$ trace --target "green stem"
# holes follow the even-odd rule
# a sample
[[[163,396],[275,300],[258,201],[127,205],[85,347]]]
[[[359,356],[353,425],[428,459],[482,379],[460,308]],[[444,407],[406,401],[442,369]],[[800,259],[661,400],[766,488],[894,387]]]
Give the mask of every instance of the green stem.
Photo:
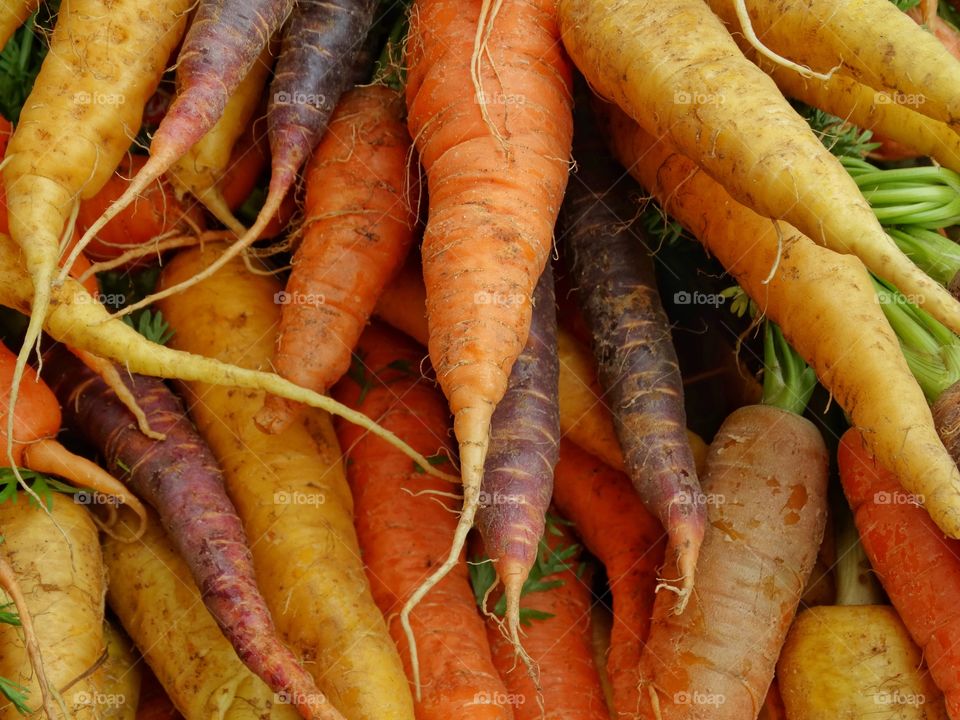
[[[902,251],[922,270],[939,283],[947,287],[960,272],[960,245],[934,231],[913,226],[907,226],[902,228],[889,228],[888,233]]]
[[[762,404],[771,405],[802,416],[806,408],[817,382],[815,373],[797,353],[788,342],[777,325],[767,319],[764,323],[764,362]]]
[[[892,287],[874,278],[878,300],[887,319],[899,339],[903,353],[909,367],[929,402],[934,403],[944,391],[960,379],[960,338]]]

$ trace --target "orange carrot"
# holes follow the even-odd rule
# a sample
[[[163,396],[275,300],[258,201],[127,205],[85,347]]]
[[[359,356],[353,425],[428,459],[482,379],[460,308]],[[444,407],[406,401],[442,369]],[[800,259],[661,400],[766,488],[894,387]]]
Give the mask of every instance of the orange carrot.
[[[566,567],[537,579],[543,582],[559,584],[523,595],[523,613],[535,612],[538,616],[529,620],[523,630],[523,646],[539,672],[540,694],[525,667],[516,661],[516,647],[497,620],[488,617],[487,629],[495,664],[508,689],[507,702],[513,706],[515,720],[607,720],[609,716],[593,655],[590,616],[592,596],[587,577],[581,570],[578,548],[573,543],[572,533],[558,524],[549,523],[540,548],[539,563]],[[538,700],[544,705],[542,715]]]
[[[614,697],[613,708],[616,717],[633,716],[637,708],[640,677],[638,671],[641,653],[649,630],[659,567],[664,558],[666,536],[658,520],[647,511],[626,475],[610,468],[597,458],[563,439],[555,475],[554,502],[562,514],[573,522],[577,533],[587,547],[605,565],[612,595],[614,615],[607,666]]]
[[[112,496],[118,501],[129,505],[137,514],[141,520],[140,533],[146,520],[146,513],[141,503],[122,484],[93,462],[70,452],[54,439],[61,426],[60,407],[51,389],[38,378],[34,370],[27,365],[22,386],[14,411],[13,462],[41,473],[58,475],[81,487]],[[10,398],[17,357],[4,345],[0,343],[0,419],[4,423],[0,429],[0,441],[7,443],[6,427],[11,405]],[[35,499],[37,494],[28,489]]]
[[[127,207],[98,232],[96,236],[84,250],[84,254],[95,261],[112,259],[132,247],[146,244],[165,234],[180,234],[204,229],[204,220],[201,208],[194,203],[181,203],[166,181],[160,180],[144,190],[133,204]],[[116,172],[96,195],[81,203],[77,218],[77,228],[81,233],[91,226],[107,207],[124,192],[132,177],[147,162],[147,158],[140,155],[126,157]]]
[[[429,350],[439,381],[454,414],[454,429],[459,445],[465,504],[449,557],[404,608],[405,615],[456,562],[477,509],[492,414],[506,390],[509,374],[527,339],[531,315],[530,298],[549,256],[555,222],[567,178],[572,136],[570,71],[559,40],[555,3],[549,0],[496,3],[489,0],[417,0],[412,7],[406,51],[408,123],[428,177],[429,216],[422,247],[430,335]]]
[[[859,430],[851,429],[842,437],[838,453],[838,463],[844,491],[852,509],[863,547],[875,572],[913,639],[922,650],[933,680],[944,693],[949,717],[960,718],[960,646],[957,642],[960,627],[960,541],[946,537],[921,507],[926,498],[905,492],[894,474],[879,464],[871,455]]]
[[[325,393],[349,368],[351,352],[373,310],[380,292],[399,268],[413,240],[416,215],[410,203],[416,202],[417,190],[408,183],[408,158],[411,144],[402,117],[402,98],[390,87],[375,85],[353,90],[343,96],[327,132],[308,164],[305,234],[293,258],[293,269],[280,301],[283,305],[279,343],[274,365],[279,375],[305,387]],[[259,427],[270,433],[280,432],[295,420],[302,407],[271,394],[256,419]]]
[[[337,436],[347,458],[346,468],[355,503],[355,523],[374,598],[390,625],[390,632],[401,651],[408,677],[413,676],[408,641],[395,615],[429,571],[444,558],[456,523],[456,504],[449,494],[450,486],[423,473],[406,456],[352,424],[336,422]],[[416,705],[417,720],[494,720],[514,717],[508,706],[498,700],[508,694],[494,667],[483,624],[469,584],[467,567],[461,556],[453,570],[433,590],[430,603],[421,604],[410,617],[423,649],[421,676],[427,691]],[[353,371],[333,388],[333,397],[381,423],[427,456],[445,460],[453,453],[448,433],[449,417],[443,395],[419,372],[424,350],[392,329],[373,324],[360,337]]]

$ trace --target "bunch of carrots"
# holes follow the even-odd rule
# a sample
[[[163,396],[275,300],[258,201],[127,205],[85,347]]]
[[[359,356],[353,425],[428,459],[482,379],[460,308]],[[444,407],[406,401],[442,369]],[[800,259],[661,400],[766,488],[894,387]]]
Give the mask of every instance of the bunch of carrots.
[[[719,720],[960,717],[960,583],[960,209],[960,13],[937,0],[676,0],[550,0],[381,3],[369,0],[4,0],[0,23],[0,438],[0,718],[304,718],[308,720],[561,719]]]

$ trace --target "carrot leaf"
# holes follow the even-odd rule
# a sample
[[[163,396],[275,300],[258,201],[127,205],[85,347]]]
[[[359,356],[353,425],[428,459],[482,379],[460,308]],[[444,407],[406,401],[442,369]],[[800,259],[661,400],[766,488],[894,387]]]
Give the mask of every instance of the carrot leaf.
[[[872,142],[872,130],[863,130],[838,117],[812,107],[800,106],[799,110],[821,142],[834,156],[845,156],[861,158],[870,152],[880,147],[880,143]]]
[[[27,704],[29,691],[27,688],[0,676],[0,693],[9,700],[20,714],[25,715],[30,714],[31,710]]]
[[[20,475],[42,501],[48,510],[52,507],[53,493],[76,494],[79,489],[49,476],[24,468],[19,468]],[[17,502],[19,483],[16,476],[10,467],[1,467],[0,472],[0,503],[10,501]],[[31,504],[36,505],[36,501],[33,496],[28,496],[28,500]]]
[[[581,550],[579,544],[573,544],[553,550],[542,537],[539,546],[537,559],[521,591],[521,597],[532,593],[549,591],[563,585],[564,581],[556,576],[568,570],[573,570],[578,577],[582,575],[583,564],[575,561]],[[483,605],[486,593],[497,581],[496,571],[493,563],[487,557],[478,557],[469,564],[471,582],[477,603],[481,610],[485,609]],[[521,624],[528,627],[532,622],[552,618],[552,614],[530,608],[521,607],[519,617]],[[556,524],[570,524],[552,514],[548,515],[544,535],[563,535]],[[506,612],[506,599],[502,595],[496,602],[492,611],[497,617],[504,617]]]
[[[817,384],[816,374],[796,352],[783,335],[779,327],[770,320],[764,320],[764,358],[762,403],[780,408],[798,415],[803,414]]]
[[[0,52],[0,114],[14,124],[18,121],[22,107],[33,87],[35,80],[47,51],[47,45],[40,36],[36,27],[37,15],[35,12],[21,28],[14,33]]]
[[[440,452],[434,455],[428,456],[425,458],[430,466],[435,467],[449,462],[449,458],[444,452]],[[414,460],[413,465],[414,473],[423,474],[427,471]]]
[[[357,400],[358,405],[363,403],[368,393],[374,386],[374,379],[367,373],[365,364],[363,360],[364,354],[362,351],[358,350],[352,354],[351,363],[346,375],[351,380],[357,384],[361,389],[360,395]]]

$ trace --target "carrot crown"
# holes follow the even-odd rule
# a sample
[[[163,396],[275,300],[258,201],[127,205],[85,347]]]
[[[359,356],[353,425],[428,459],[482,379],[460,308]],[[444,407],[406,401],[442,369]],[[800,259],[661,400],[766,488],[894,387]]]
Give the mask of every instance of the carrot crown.
[[[912,302],[894,287],[880,280],[874,279],[878,300],[888,321],[898,337],[907,363],[929,401],[934,403],[945,390],[960,380],[960,338]]]

